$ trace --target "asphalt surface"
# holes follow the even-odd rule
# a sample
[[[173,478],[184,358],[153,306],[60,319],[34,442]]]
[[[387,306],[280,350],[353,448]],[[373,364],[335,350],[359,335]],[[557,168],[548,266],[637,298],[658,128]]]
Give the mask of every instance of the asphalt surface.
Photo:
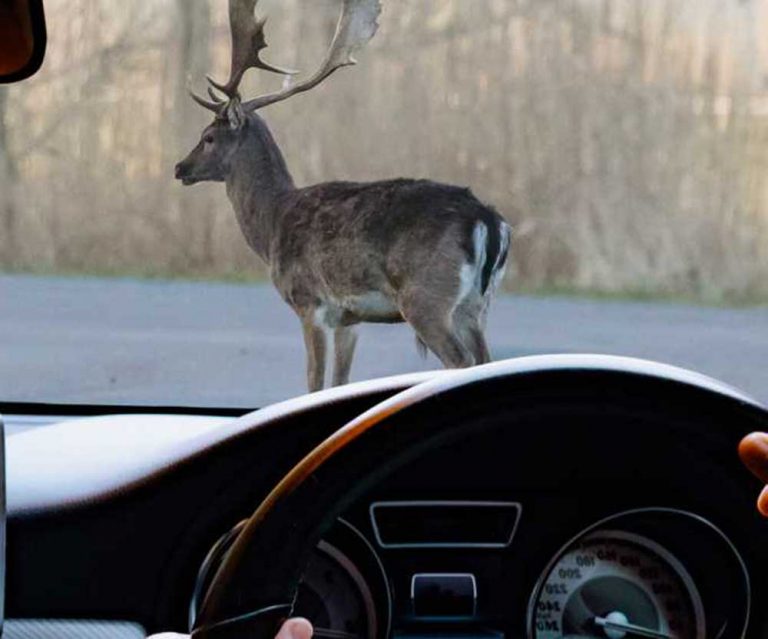
[[[239,285],[208,283],[0,276],[0,400],[23,401],[258,407],[305,392],[303,347],[298,320],[269,285]],[[608,353],[648,358],[689,368],[717,377],[768,403],[768,308],[718,309],[682,305],[500,295],[490,312],[488,334],[495,359],[542,353]],[[406,325],[366,325],[362,326],[352,380],[440,367],[435,358],[419,359],[411,330]]]

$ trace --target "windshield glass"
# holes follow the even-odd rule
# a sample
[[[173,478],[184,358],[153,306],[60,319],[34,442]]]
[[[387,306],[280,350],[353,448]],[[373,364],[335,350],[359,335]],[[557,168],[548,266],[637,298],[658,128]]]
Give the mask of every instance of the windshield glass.
[[[346,3],[361,12],[335,32],[342,4],[337,0],[260,0],[268,49],[244,51],[247,65],[230,69],[231,30],[260,28],[248,14],[231,26],[225,0],[46,0],[49,43],[44,67],[33,79],[0,90],[0,397],[1,401],[256,407],[337,383],[541,353],[588,352],[639,356],[694,368],[768,399],[768,14],[767,0],[645,0],[546,2],[491,0],[385,0],[374,36],[375,1]],[[344,68],[322,68],[329,45]],[[317,71],[322,77],[316,87],[303,84]]]

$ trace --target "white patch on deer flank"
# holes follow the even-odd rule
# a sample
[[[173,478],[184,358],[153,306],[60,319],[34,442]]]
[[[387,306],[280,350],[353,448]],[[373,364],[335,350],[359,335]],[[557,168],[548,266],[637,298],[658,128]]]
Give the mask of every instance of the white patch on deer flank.
[[[510,245],[511,235],[511,230],[508,224],[501,222],[500,233],[501,237],[499,254],[497,262],[494,266],[494,270],[491,280],[491,284],[485,294],[490,297],[494,294],[503,279],[506,269],[507,262],[501,263],[501,259],[506,253],[507,261],[509,257],[508,253]]]
[[[482,275],[487,257],[488,229],[484,223],[479,222],[476,226],[473,232],[473,239],[475,262],[475,285],[479,291],[482,285]]]
[[[476,285],[477,275],[477,268],[475,264],[469,263],[465,263],[460,267],[459,274],[459,287],[456,300],[454,307],[460,305],[470,293]]]
[[[326,305],[321,305],[316,308],[314,314],[314,325],[320,328],[327,332],[338,324],[337,312],[334,311]]]
[[[358,321],[393,321],[401,318],[400,312],[397,306],[390,297],[379,291],[370,291],[365,293],[327,300],[324,304],[316,308],[314,314],[314,322],[316,326],[332,329],[339,327],[344,319],[349,322],[349,313]]]
[[[459,277],[459,285],[455,302],[453,308],[457,308],[474,291],[478,295],[481,287],[482,270],[486,259],[487,251],[487,227],[482,222],[477,224],[473,232],[473,246],[474,260],[461,265],[458,275]]]
[[[366,293],[345,298],[343,302],[344,308],[354,314],[363,318],[375,318],[384,319],[399,315],[398,308],[390,297],[379,291],[371,291]]]

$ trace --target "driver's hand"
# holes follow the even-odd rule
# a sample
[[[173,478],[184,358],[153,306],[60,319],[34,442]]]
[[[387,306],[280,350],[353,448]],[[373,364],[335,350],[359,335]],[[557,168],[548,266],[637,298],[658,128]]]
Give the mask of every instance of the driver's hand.
[[[301,618],[293,618],[284,622],[277,634],[275,639],[311,639],[313,634],[313,628],[311,624],[307,619]],[[162,633],[153,635],[146,639],[188,639],[190,635],[174,633]]]
[[[768,517],[768,433],[752,433],[746,437],[740,442],[739,449],[739,454],[743,462],[751,472],[766,484],[759,496],[757,503],[758,509],[763,516]]]

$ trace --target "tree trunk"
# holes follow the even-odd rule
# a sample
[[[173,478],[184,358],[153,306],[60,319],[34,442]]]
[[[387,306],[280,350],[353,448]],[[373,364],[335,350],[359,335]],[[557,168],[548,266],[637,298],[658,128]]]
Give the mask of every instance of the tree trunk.
[[[176,153],[180,156],[188,152],[194,137],[191,133],[205,119],[200,115],[205,112],[191,100],[187,91],[187,83],[190,78],[197,86],[211,70],[209,66],[210,15],[209,0],[177,0],[178,30],[178,66],[175,80],[174,113],[176,140]]]
[[[0,263],[7,265],[13,265],[17,257],[16,244],[17,236],[18,212],[16,202],[16,188],[17,170],[12,152],[9,146],[9,140],[7,108],[8,102],[8,87],[0,87],[0,234]]]
[[[178,61],[176,69],[173,105],[171,116],[174,135],[174,162],[184,158],[194,145],[203,127],[211,119],[210,114],[194,103],[188,93],[188,82],[190,78],[199,88],[207,73],[211,73],[209,49],[211,22],[209,0],[176,0],[178,29],[177,33]],[[209,189],[199,188],[185,188],[180,191],[177,202],[180,228],[191,228],[191,236],[181,240],[188,244],[190,264],[194,269],[209,267],[213,260],[213,237],[215,225],[214,209],[211,205]],[[167,170],[172,171],[172,164]]]

